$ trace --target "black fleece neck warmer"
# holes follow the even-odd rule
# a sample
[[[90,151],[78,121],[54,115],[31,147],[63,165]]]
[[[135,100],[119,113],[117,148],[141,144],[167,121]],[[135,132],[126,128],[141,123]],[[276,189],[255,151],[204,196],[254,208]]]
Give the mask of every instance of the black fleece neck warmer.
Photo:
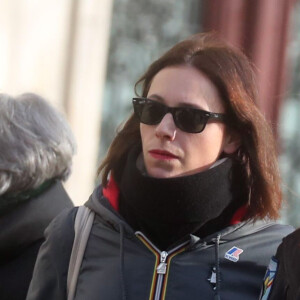
[[[210,234],[228,225],[233,214],[242,203],[240,203],[240,192],[234,191],[232,187],[232,175],[233,163],[231,159],[227,159],[221,164],[202,172],[188,176],[171,178],[155,178],[143,175],[136,165],[137,158],[141,150],[139,149],[133,149],[129,154],[122,176],[120,184],[120,213],[131,226],[136,230],[140,230],[149,237],[151,241],[155,244],[162,250],[166,249],[176,242],[184,238],[189,234],[197,232],[203,236]]]

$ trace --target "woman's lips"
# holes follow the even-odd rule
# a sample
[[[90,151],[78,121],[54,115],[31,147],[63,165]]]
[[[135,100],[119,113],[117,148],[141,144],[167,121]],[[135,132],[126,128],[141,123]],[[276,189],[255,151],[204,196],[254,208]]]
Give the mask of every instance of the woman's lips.
[[[150,150],[149,153],[151,156],[157,159],[163,160],[167,160],[178,159],[178,156],[175,155],[169,152],[164,150],[154,149],[155,150]]]

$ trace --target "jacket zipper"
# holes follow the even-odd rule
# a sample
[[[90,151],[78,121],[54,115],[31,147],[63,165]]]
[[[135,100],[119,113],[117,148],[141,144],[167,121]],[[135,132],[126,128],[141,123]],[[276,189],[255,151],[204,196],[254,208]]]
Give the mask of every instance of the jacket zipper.
[[[141,232],[136,232],[136,234],[143,242],[145,241],[147,242],[146,246],[153,252],[156,254],[159,254],[160,261],[157,267],[156,268],[156,272],[157,276],[155,281],[151,284],[156,286],[155,290],[154,297],[150,295],[150,296],[149,300],[161,300],[161,294],[162,292],[164,279],[167,274],[168,270],[168,257],[175,252],[179,250],[183,250],[180,252],[184,251],[184,246],[185,246],[190,242],[188,241],[187,241],[183,243],[168,251],[161,251]]]
[[[160,299],[160,295],[161,293],[163,280],[167,270],[167,265],[166,260],[168,256],[168,254],[166,251],[162,251],[160,254],[160,263],[156,269],[157,275],[158,273],[157,282],[155,296],[154,300],[158,300]]]

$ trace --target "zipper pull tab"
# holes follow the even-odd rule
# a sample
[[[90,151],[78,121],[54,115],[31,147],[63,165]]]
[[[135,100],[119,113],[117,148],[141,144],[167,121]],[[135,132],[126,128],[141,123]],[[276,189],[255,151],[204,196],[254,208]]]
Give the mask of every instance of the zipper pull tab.
[[[168,254],[166,251],[162,251],[164,252],[161,252],[160,261],[160,263],[157,268],[157,274],[165,274],[166,272],[167,266],[166,261]]]

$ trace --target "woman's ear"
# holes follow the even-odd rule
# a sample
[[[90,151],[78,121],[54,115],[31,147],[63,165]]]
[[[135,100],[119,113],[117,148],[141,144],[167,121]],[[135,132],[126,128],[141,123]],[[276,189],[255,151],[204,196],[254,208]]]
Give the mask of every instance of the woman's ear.
[[[224,144],[223,148],[223,152],[227,154],[231,154],[235,152],[240,146],[241,144],[241,138],[239,134],[236,131],[232,130],[228,130],[227,134],[226,135]]]

